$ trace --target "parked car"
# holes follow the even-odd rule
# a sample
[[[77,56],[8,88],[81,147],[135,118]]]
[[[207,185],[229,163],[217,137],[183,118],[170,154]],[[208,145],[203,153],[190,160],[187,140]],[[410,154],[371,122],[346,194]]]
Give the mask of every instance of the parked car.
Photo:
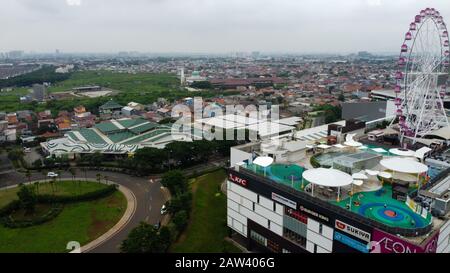
[[[26,153],[30,153],[31,152],[31,148],[24,148],[24,152]]]
[[[164,204],[161,209],[161,215],[162,215],[166,214],[167,210],[166,206]]]
[[[47,176],[53,178],[58,177],[58,174],[57,174],[53,172],[48,172]]]

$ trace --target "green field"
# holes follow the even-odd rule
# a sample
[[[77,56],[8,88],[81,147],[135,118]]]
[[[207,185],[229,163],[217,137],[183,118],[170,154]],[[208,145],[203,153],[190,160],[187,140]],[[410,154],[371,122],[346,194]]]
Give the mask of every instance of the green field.
[[[4,227],[0,224],[0,253],[9,252],[19,253],[52,252],[67,252],[66,246],[69,241],[78,241],[82,246],[102,235],[117,223],[125,211],[127,205],[125,196],[119,190],[113,194],[104,198],[89,202],[82,202],[65,205],[63,210],[56,218],[49,222],[39,225],[26,228],[12,229]],[[58,194],[76,194],[77,190],[74,182],[63,182],[58,189]],[[78,192],[87,192],[106,186],[101,184],[92,182],[82,182],[82,188]],[[0,202],[5,203],[5,200],[10,200],[15,199],[14,195],[14,191],[11,189],[7,191],[0,191]],[[41,186],[40,193],[46,187]]]
[[[226,213],[227,201],[226,197],[219,189],[221,183],[225,180],[226,176],[225,171],[220,170],[196,178],[192,180],[193,200],[193,208],[191,214],[190,222],[187,228],[180,238],[171,248],[170,252],[179,253],[193,253],[197,252],[206,253],[237,252],[241,252],[238,248],[223,239],[227,236]]]
[[[120,104],[125,105],[132,101],[144,104],[149,104],[154,102],[159,98],[165,98],[171,101],[192,95],[179,86],[179,81],[175,75],[162,73],[161,74],[151,73],[118,73],[107,71],[77,71],[72,73],[68,79],[53,84],[48,90],[51,93],[69,91],[73,88],[82,86],[97,85],[118,91],[114,98]],[[9,112],[13,111],[24,110],[42,111],[49,108],[55,114],[61,110],[65,110],[72,111],[74,107],[82,104],[90,111],[96,113],[98,107],[111,98],[109,97],[87,98],[82,97],[78,98],[71,98],[39,104],[35,102],[22,104],[19,101],[19,96],[27,93],[26,88],[20,88],[19,91],[8,94],[6,92],[0,101],[0,110]],[[210,91],[195,92],[195,96],[210,97],[217,95],[216,92]]]

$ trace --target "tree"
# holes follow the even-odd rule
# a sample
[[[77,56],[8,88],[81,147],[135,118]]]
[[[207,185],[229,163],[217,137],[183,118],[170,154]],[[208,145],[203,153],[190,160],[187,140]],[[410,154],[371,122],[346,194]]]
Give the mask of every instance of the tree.
[[[163,186],[168,188],[170,192],[174,195],[180,194],[186,192],[188,188],[188,182],[181,171],[179,170],[174,170],[167,172],[162,176],[161,183]]]
[[[145,222],[141,222],[138,226],[131,231],[126,239],[122,243],[120,248],[122,252],[127,253],[162,253],[166,250],[168,246],[167,241],[167,231],[164,231],[161,236],[153,226]],[[170,232],[169,237],[170,239]]]
[[[346,101],[345,100],[345,98],[344,94],[341,93],[338,97],[338,100],[342,102]]]
[[[192,193],[189,191],[184,192],[186,193],[179,194],[175,196],[169,201],[168,202],[166,206],[167,208],[167,212],[173,215],[182,210],[185,210],[190,211],[192,204]]]
[[[97,182],[100,183],[102,178],[102,175],[98,173],[96,175]]]
[[[187,224],[188,216],[188,212],[187,214],[186,210],[181,210],[175,214],[173,218],[173,222],[178,231],[182,231],[185,227]]]
[[[69,168],[69,172],[71,175],[73,182],[75,179],[76,173],[76,169],[74,168]]]
[[[35,169],[40,170],[42,168],[42,164],[43,164],[41,159],[39,159],[35,160],[32,164],[32,167]]]
[[[31,171],[27,169],[25,176],[27,177],[28,182],[31,182],[31,175],[32,177]]]
[[[21,205],[25,210],[27,214],[31,214],[34,213],[37,200],[35,193],[27,186],[22,186],[17,194],[19,201]]]

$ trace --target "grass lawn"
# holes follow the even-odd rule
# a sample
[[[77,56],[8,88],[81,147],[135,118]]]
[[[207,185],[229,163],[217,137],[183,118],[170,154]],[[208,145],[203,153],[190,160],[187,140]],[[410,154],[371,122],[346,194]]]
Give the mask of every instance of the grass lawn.
[[[220,185],[226,177],[225,171],[219,170],[193,179],[191,184],[193,192],[193,207],[190,222],[184,233],[180,237],[180,238],[171,248],[170,252],[181,253],[211,253],[232,252],[241,252],[238,248],[223,239],[227,236],[226,212],[227,202],[226,196],[219,190]]]
[[[63,210],[56,218],[49,222],[39,225],[26,228],[12,229],[6,228],[0,225],[0,253],[8,252],[19,253],[28,253],[43,252],[48,253],[67,252],[66,246],[69,241],[78,241],[82,246],[103,234],[116,224],[120,219],[125,211],[127,205],[125,196],[118,191],[113,194],[104,198],[89,202],[83,202],[65,205]],[[58,194],[69,193],[74,193],[75,189],[69,182],[65,185],[60,185]],[[85,182],[82,185],[84,193],[105,185],[89,182]],[[13,189],[8,190],[8,192],[0,191],[0,200],[3,204],[5,199],[14,199]],[[41,191],[44,188],[41,184]]]

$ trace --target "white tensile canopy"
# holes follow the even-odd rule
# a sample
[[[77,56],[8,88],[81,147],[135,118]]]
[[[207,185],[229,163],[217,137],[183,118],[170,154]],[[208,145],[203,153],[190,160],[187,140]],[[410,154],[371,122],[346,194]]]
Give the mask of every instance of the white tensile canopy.
[[[428,170],[428,166],[419,162],[405,158],[396,158],[398,157],[394,158],[384,159],[380,161],[380,164],[387,169],[397,172],[408,173],[418,174],[426,172]]]
[[[358,186],[362,186],[363,185],[363,181],[361,180],[353,180],[353,185]]]
[[[392,154],[400,156],[409,156],[411,157],[415,155],[415,152],[411,150],[395,148],[389,149],[389,151]]]
[[[337,144],[333,145],[335,148],[339,148],[340,149],[345,148],[345,146],[341,144]]]
[[[321,144],[317,146],[318,148],[323,149],[328,149],[332,147],[333,146],[330,146],[325,144]]]
[[[272,157],[257,157],[257,158],[253,160],[253,164],[260,166],[265,168],[271,165],[273,162],[274,161]]]
[[[386,153],[387,151],[385,149],[381,148],[373,148],[370,150],[372,150],[378,153]]]
[[[356,173],[352,174],[352,177],[353,179],[362,180],[368,179],[368,177],[363,173]]]
[[[353,137],[357,134],[347,134],[344,145],[352,147],[358,147],[363,146],[363,144],[354,140]]]
[[[392,178],[392,174],[387,172],[379,172],[379,173],[378,175],[383,178],[389,179]]]
[[[375,170],[366,169],[365,172],[369,175],[374,176],[379,174],[379,171]]]
[[[337,201],[341,200],[340,199],[340,188],[343,186],[347,186],[352,184],[353,180],[352,176],[346,173],[339,170],[333,169],[319,168],[314,169],[310,169],[303,172],[302,177],[305,181],[306,180],[311,183],[311,193],[314,197],[314,185],[336,188],[337,186],[338,190]]]
[[[339,170],[334,169],[318,168],[314,168],[316,169],[311,169],[304,171],[302,175],[304,179],[313,184],[328,187],[339,187],[346,186],[352,184],[353,180],[352,176],[346,173]]]

